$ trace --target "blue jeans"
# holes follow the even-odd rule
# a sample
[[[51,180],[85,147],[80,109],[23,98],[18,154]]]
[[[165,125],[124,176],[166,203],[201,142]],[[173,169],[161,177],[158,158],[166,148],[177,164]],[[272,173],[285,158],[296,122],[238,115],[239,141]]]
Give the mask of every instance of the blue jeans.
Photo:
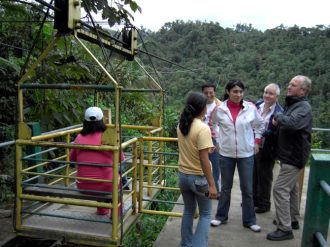
[[[199,179],[204,176],[192,175],[186,174],[179,172],[179,185],[181,193],[183,198],[184,204],[184,209],[181,226],[181,247],[208,247],[208,236],[209,228],[211,217],[211,200],[202,193],[198,192],[196,189],[195,180]],[[199,210],[199,218],[197,226],[193,234],[193,223],[194,215],[196,208],[197,203]]]
[[[213,150],[215,151],[213,153],[209,153],[209,159],[212,165],[212,170],[213,176],[215,183],[217,191],[219,192],[219,181],[220,173],[219,160],[219,156],[220,156],[217,150]],[[214,138],[212,138],[213,144],[216,145],[216,142]]]
[[[218,204],[216,216],[216,219],[220,220],[224,222],[228,220],[228,214],[230,206],[231,196],[231,191],[233,183],[233,179],[236,165],[237,164],[240,182],[240,188],[242,196],[242,218],[244,226],[250,226],[256,224],[256,217],[254,209],[253,194],[253,177],[254,155],[246,158],[235,158],[225,157],[221,155],[220,156],[221,182],[221,195]]]

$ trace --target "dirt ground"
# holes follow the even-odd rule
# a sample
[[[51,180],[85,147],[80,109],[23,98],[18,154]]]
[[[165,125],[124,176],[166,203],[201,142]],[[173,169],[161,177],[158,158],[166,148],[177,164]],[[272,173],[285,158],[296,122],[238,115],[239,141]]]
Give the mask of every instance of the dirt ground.
[[[12,216],[13,205],[11,204],[7,204],[9,205],[2,205],[0,209],[0,246],[7,240],[15,236],[13,225],[13,221]]]
[[[11,236],[14,236],[13,224],[12,217],[8,217],[6,218],[0,218],[0,224],[1,228],[0,235],[0,243],[6,239]]]

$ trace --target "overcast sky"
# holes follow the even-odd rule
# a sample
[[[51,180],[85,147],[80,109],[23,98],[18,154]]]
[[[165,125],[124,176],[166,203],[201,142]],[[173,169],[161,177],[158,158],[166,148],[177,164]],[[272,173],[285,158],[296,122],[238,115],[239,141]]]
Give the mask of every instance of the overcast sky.
[[[291,27],[296,24],[300,27],[313,27],[320,24],[326,26],[330,26],[330,0],[201,0],[135,0],[142,9],[142,13],[134,13],[135,20],[133,24],[139,28],[142,26],[153,31],[157,31],[167,22],[171,22],[176,20],[193,21],[197,20],[211,22],[209,21],[217,22],[223,27],[235,28],[236,24],[251,24],[255,28],[262,31],[276,27],[282,24],[287,27]]]

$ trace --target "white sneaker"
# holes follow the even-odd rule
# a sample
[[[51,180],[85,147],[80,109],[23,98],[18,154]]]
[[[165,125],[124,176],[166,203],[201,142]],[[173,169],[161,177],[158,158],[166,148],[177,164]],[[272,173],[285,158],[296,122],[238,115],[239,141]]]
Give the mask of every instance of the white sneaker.
[[[258,225],[252,225],[247,227],[252,230],[254,232],[260,232],[261,231],[261,227]]]
[[[212,225],[210,226],[216,227],[222,224],[223,222],[221,220],[213,219],[215,220],[211,220],[210,224]]]

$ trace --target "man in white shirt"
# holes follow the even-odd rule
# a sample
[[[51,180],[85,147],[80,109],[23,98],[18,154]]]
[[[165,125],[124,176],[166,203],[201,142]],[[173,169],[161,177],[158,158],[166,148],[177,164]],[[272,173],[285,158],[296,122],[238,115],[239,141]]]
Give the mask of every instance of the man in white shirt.
[[[216,143],[216,137],[218,134],[219,130],[218,126],[213,126],[212,120],[212,116],[216,109],[221,103],[221,101],[215,97],[216,86],[212,84],[205,84],[203,85],[202,86],[202,91],[205,96],[206,94],[207,100],[207,112],[204,119],[204,123],[206,123],[210,128],[212,136],[212,140],[215,147],[217,146]],[[214,148],[213,152],[209,154],[209,160],[210,160],[212,164],[212,168],[213,176],[216,186],[218,193],[219,191],[219,179],[220,175],[219,158],[219,154],[215,148]]]
[[[265,131],[263,134],[262,140],[259,151],[255,156],[254,176],[253,187],[253,193],[255,208],[255,213],[264,213],[270,210],[271,204],[270,200],[272,183],[273,179],[273,168],[275,163],[276,151],[276,127],[272,123],[272,119],[275,113],[284,111],[278,102],[278,98],[280,93],[280,89],[277,84],[271,83],[266,86],[264,90],[263,100],[257,102],[256,105],[261,116],[263,117],[265,126]]]

